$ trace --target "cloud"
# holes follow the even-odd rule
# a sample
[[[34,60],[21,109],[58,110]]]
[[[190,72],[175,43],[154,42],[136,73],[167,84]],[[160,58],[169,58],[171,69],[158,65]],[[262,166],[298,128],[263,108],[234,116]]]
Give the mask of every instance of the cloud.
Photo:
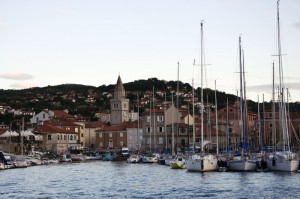
[[[295,28],[300,29],[300,22],[296,22],[294,25]]]
[[[249,86],[246,88],[252,91],[261,92],[272,92],[272,84],[266,84],[262,85]],[[291,90],[300,90],[300,82],[288,82],[286,83],[285,84],[285,88],[289,88]],[[277,89],[277,86],[275,86],[275,89]]]
[[[15,83],[10,85],[11,88],[18,89],[23,89],[28,88],[35,87],[37,86],[27,82],[18,82],[20,83]]]
[[[19,80],[26,80],[34,78],[35,77],[29,74],[23,73],[7,73],[5,74],[0,74],[0,78],[6,79]]]

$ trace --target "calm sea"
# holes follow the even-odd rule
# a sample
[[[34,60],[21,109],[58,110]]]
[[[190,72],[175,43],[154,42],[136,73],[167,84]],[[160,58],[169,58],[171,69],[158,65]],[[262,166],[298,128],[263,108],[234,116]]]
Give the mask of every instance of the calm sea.
[[[205,173],[189,172],[186,170],[174,170],[166,166],[155,164],[128,164],[125,162],[111,162],[95,161],[97,162],[75,163],[30,167],[22,169],[18,169],[4,170],[0,171],[0,198],[107,198],[212,198],[300,198],[300,173],[280,172],[209,172]]]

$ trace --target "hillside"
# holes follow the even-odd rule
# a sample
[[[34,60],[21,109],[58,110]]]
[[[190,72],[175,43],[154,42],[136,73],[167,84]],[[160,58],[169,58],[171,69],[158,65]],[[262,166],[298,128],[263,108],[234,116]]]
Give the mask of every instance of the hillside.
[[[95,119],[95,113],[100,112],[108,112],[110,109],[109,101],[113,93],[115,85],[104,85],[97,87],[75,84],[62,84],[62,85],[39,87],[17,90],[0,90],[0,105],[5,106],[9,106],[14,109],[20,109],[37,113],[45,109],[59,109],[61,110],[68,109],[70,114],[74,114],[84,116],[91,120]],[[156,93],[155,99],[162,101],[164,101],[164,96],[158,95],[157,92],[163,93],[167,93],[167,101],[171,101],[172,92],[177,91],[177,81],[169,81],[159,80],[156,78],[150,78],[146,80],[138,80],[124,84],[127,96],[130,101],[131,109],[136,109],[137,92],[142,99],[145,93],[151,93],[154,86]],[[230,104],[237,100],[236,96],[223,92],[217,91],[218,108],[226,107],[227,97]],[[210,89],[204,89],[204,101],[214,105],[215,91]],[[179,82],[179,93],[192,94],[192,89],[191,85],[187,83]],[[257,103],[250,101],[248,103],[248,111],[257,112]],[[183,105],[188,103],[183,94],[179,98],[179,105]],[[200,88],[195,89],[195,95],[196,99],[200,100]],[[299,110],[299,104],[291,104],[294,108],[290,110]],[[265,108],[267,109],[271,107],[271,103],[265,103]],[[140,107],[141,112],[148,107]],[[174,102],[176,103],[175,97]]]

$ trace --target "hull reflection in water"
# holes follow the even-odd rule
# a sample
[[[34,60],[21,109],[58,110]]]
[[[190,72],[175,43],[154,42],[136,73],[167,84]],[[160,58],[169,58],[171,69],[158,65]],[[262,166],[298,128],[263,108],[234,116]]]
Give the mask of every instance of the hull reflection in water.
[[[185,169],[171,169],[168,166],[156,164],[129,164],[125,161],[121,162],[99,161],[86,161],[78,163],[68,163],[30,167],[22,169],[0,170],[1,176],[0,187],[1,185],[1,198],[108,198],[204,198],[208,197],[213,198],[251,198],[297,198],[300,184],[299,178],[300,173],[294,172],[208,172],[201,173],[195,172],[189,172]],[[246,178],[248,183],[244,183]]]

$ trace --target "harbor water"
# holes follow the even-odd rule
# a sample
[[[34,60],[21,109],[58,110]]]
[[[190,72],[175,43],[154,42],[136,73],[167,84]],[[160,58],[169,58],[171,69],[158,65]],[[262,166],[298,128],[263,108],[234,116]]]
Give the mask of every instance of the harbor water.
[[[0,198],[107,198],[299,198],[300,176],[299,172],[209,172],[205,173],[195,172],[189,172],[185,169],[180,170],[176,170],[164,165],[152,164],[129,164],[125,162],[114,162],[94,161],[96,162],[70,163],[38,166],[19,169],[0,170]]]

